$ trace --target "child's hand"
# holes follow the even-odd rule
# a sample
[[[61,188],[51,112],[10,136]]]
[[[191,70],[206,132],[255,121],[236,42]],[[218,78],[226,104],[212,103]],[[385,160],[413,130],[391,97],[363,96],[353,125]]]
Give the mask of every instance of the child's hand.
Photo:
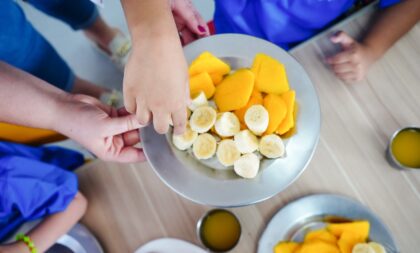
[[[363,79],[366,75],[370,66],[374,63],[375,59],[374,53],[368,46],[358,42],[351,37],[347,34],[343,32],[339,32],[330,39],[334,43],[340,44],[343,50],[343,51],[327,59],[327,63],[330,64],[331,68],[337,77],[338,77],[344,81],[349,82],[359,81]]]
[[[206,23],[196,9],[190,0],[169,0],[176,25],[183,45],[186,45],[195,40],[199,38],[204,37],[209,35],[209,29]]]
[[[64,134],[78,142],[103,160],[121,162],[140,162],[146,159],[141,149],[133,146],[140,142],[139,135],[139,129],[141,126],[135,118],[135,115],[131,115],[123,108],[118,110],[102,103],[95,98],[83,95],[68,95],[61,103],[58,109],[56,122],[53,129]]]

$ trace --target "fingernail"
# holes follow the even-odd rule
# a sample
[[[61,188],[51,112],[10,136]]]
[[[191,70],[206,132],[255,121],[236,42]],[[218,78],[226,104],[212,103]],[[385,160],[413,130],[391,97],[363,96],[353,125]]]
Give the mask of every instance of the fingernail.
[[[206,31],[206,30],[203,26],[199,25],[198,28],[198,29],[201,33],[205,33]]]

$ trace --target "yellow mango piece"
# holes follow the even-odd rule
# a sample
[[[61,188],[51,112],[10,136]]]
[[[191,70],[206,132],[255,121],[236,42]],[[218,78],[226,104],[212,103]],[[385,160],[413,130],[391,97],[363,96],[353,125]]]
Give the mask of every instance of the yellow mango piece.
[[[364,220],[362,221],[357,221],[345,223],[337,223],[335,224],[331,223],[327,225],[327,229],[334,235],[338,237],[342,237],[341,236],[344,232],[348,232],[354,235],[357,239],[362,241],[362,242],[366,241],[369,235],[369,233],[370,225],[368,221]]]
[[[210,74],[210,76],[212,80],[214,85],[217,86],[223,79],[223,75],[217,74],[219,73],[213,73],[215,74]]]
[[[330,243],[325,242],[317,240],[315,241],[311,241],[303,243],[300,248],[294,253],[340,253],[340,251],[338,247]]]
[[[287,107],[286,103],[281,97],[281,96],[273,94],[267,94],[269,95],[265,96],[263,101],[263,105],[267,110],[269,114],[269,123],[267,129],[265,133],[266,135],[274,133],[277,129],[281,122],[285,119],[287,112]]]
[[[205,72],[202,73],[194,76],[190,78],[190,95],[192,98],[202,91],[204,92],[207,98],[208,99],[212,97],[215,92],[215,88],[213,84],[212,80],[209,74]]]
[[[220,112],[233,111],[239,109],[245,106],[249,100],[251,95],[254,84],[254,74],[250,70],[246,69],[240,69],[231,75],[227,76],[216,88],[214,100]]]
[[[267,55],[261,53],[256,55],[253,65],[251,69],[254,73],[256,77],[255,82],[256,88],[261,92],[270,93],[280,95],[284,93],[289,90],[289,86],[287,78],[286,71],[284,65],[275,59]]]
[[[316,240],[320,240],[325,242],[330,243],[335,245],[337,241],[337,238],[331,233],[325,229],[318,229],[320,230],[316,230],[308,232],[305,236],[305,237],[304,241],[307,242]]]
[[[361,243],[365,241],[363,241],[355,235],[350,232],[346,231],[345,231],[341,234],[340,238],[337,243],[341,253],[352,253],[352,250],[354,246],[358,243]]]
[[[261,101],[263,100],[263,96],[261,92],[259,92],[256,88],[255,90],[255,85],[254,88],[251,94],[251,97],[254,97],[261,100]]]
[[[296,101],[295,102],[294,109],[293,113],[294,125],[290,130],[285,133],[286,134],[281,135],[282,138],[289,138],[296,134],[297,130],[296,124],[297,120],[297,116],[299,108],[299,107]]]
[[[298,243],[294,242],[279,242],[274,248],[274,253],[294,253],[296,249],[300,246]]]
[[[234,111],[235,115],[237,116],[240,121],[240,122],[245,123],[244,118],[245,114],[249,107],[253,106],[254,105],[262,105],[263,103],[263,99],[261,95],[261,97],[255,96],[257,97],[253,97],[251,93],[251,96],[246,106]]]
[[[286,104],[287,108],[287,112],[286,116],[277,128],[276,133],[281,135],[284,134],[292,128],[294,127],[294,119],[293,114],[294,116],[295,96],[295,92],[294,90],[290,90],[285,93],[281,95],[282,98]]]
[[[209,73],[210,74],[217,74],[221,76],[223,76],[229,73],[231,69],[229,65],[224,62],[210,53],[208,52],[204,52],[198,56],[191,64],[189,68],[189,75],[192,76],[205,72]]]

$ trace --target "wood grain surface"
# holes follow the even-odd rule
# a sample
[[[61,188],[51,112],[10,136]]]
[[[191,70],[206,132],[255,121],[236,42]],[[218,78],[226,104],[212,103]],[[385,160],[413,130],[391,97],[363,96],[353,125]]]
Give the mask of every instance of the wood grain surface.
[[[231,252],[256,252],[257,243],[262,230],[275,212],[292,200],[314,193],[339,193],[354,198],[370,208],[388,225],[396,239],[402,253],[420,253],[420,171],[399,171],[391,168],[384,156],[389,136],[400,127],[411,125],[420,125],[420,24],[418,24],[402,39],[377,63],[372,67],[366,80],[351,85],[340,82],[322,62],[324,56],[332,53],[332,45],[328,42],[326,33],[295,49],[292,53],[308,72],[316,88],[321,102],[322,124],[320,141],[313,159],[304,173],[296,182],[275,197],[257,205],[233,209],[242,221],[243,235],[240,244]],[[197,220],[209,207],[195,204],[179,196],[164,185],[154,173],[148,164],[123,165],[96,161],[88,164],[79,170],[81,191],[86,195],[90,202],[88,211],[82,222],[88,226],[97,236],[106,251],[112,253],[129,253],[150,240],[163,237],[175,237],[198,244],[195,228]],[[346,22],[332,29],[342,29],[357,37],[365,31],[371,15],[365,14],[350,22]]]

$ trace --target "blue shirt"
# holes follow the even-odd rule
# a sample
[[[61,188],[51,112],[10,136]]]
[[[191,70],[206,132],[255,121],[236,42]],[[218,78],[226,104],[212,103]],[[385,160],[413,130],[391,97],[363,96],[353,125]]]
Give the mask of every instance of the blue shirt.
[[[286,49],[292,45],[298,43],[311,37],[330,24],[341,15],[350,9],[354,4],[355,0],[216,0],[216,9],[214,19],[215,28],[217,33],[240,33],[247,34],[262,38],[272,42]],[[380,0],[380,8],[387,7],[399,2],[401,0]]]

